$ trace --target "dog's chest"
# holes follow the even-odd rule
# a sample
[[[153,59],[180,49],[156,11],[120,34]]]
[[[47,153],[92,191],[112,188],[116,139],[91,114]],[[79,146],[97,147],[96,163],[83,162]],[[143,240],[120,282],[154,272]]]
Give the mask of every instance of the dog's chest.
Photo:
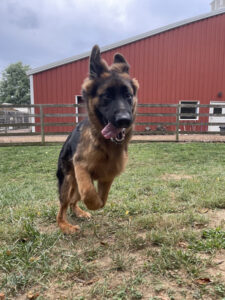
[[[89,164],[89,170],[92,175],[93,179],[98,180],[96,179],[108,180],[106,179],[110,180],[112,179],[121,173],[124,169],[126,164],[127,158],[127,153],[124,151],[105,152],[101,151],[97,151],[97,153],[95,153],[95,159],[90,161]]]

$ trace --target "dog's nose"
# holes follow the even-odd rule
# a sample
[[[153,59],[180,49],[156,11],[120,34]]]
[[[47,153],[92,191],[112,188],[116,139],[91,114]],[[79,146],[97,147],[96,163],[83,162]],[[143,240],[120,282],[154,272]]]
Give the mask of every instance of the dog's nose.
[[[131,115],[127,112],[121,112],[123,113],[118,113],[115,118],[115,124],[117,128],[128,128],[131,124],[132,120]]]

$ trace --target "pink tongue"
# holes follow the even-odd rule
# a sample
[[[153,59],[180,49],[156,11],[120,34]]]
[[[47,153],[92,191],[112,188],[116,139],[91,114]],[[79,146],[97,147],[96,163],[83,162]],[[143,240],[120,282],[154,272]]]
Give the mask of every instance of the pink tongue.
[[[102,130],[101,132],[105,139],[106,137],[106,139],[115,138],[122,130],[122,128],[116,128],[112,123],[108,123]]]

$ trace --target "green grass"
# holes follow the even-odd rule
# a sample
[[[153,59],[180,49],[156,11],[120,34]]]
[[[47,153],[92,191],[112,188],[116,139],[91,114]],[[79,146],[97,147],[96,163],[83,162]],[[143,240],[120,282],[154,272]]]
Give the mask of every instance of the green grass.
[[[211,252],[215,251],[216,250],[225,249],[225,231],[223,230],[219,227],[216,227],[218,228],[205,230],[202,233],[201,239],[199,240],[195,240],[190,247],[192,249],[194,249],[198,251]]]
[[[59,230],[55,221],[58,208],[57,184],[55,174],[60,146],[5,147],[0,149],[0,290],[8,299],[25,298],[28,292],[40,294],[36,299],[108,299],[187,299],[225,299],[224,273],[219,272],[216,258],[225,259],[225,232],[224,228],[225,190],[225,144],[196,143],[186,144],[164,143],[149,143],[147,144],[131,144],[129,150],[129,161],[125,172],[114,181],[107,204],[104,209],[92,213],[93,218],[89,220],[78,219],[69,212],[69,221],[81,227],[81,232],[75,235],[65,236]],[[210,278],[210,284],[197,284],[199,278]]]

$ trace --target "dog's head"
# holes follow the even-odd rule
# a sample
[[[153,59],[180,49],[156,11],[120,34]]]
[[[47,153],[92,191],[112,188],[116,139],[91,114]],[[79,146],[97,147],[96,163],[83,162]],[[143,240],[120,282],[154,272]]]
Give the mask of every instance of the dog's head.
[[[105,139],[110,139],[116,142],[122,142],[128,132],[132,131],[132,126],[135,118],[137,101],[137,97],[138,83],[135,79],[131,79],[129,75],[129,66],[124,57],[120,54],[115,54],[113,64],[110,66],[101,58],[99,46],[94,46],[92,50],[90,58],[89,77],[84,82],[82,89],[83,97],[87,102],[88,114],[91,121],[99,131]]]

